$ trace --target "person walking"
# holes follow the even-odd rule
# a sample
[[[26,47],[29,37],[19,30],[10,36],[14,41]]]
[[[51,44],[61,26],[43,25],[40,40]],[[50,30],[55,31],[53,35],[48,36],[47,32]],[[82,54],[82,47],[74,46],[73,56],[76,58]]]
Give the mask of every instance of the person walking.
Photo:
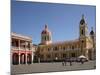
[[[62,66],[64,66],[64,61],[62,61]]]
[[[81,64],[84,64],[84,59],[81,59]]]
[[[70,57],[70,61],[68,62],[70,62],[70,66],[72,66],[72,59]]]
[[[67,60],[63,59],[62,66],[66,66],[66,61]]]
[[[65,67],[66,65],[66,59],[64,59]]]
[[[72,66],[72,61],[70,61],[70,66]]]

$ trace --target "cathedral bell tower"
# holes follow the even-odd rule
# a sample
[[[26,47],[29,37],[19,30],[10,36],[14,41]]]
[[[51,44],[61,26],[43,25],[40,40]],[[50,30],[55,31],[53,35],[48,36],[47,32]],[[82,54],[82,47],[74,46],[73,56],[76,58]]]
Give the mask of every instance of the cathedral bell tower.
[[[91,53],[92,57],[91,59],[94,60],[96,59],[96,37],[95,33],[93,29],[93,27],[91,27],[90,36],[90,37],[92,41],[93,46],[92,49],[92,55]]]
[[[88,34],[88,28],[84,18],[84,15],[82,15],[82,20],[81,18],[79,27],[80,33],[80,38],[83,38],[87,36]]]
[[[81,55],[85,55],[86,44],[88,33],[88,29],[85,19],[83,14],[79,24],[79,35],[80,45],[81,51]]]
[[[95,40],[95,33],[93,29],[93,27],[91,27],[90,36],[94,44]]]
[[[41,44],[43,45],[47,45],[52,43],[52,41],[51,32],[49,30],[47,25],[45,23],[45,28],[44,29],[41,33]]]

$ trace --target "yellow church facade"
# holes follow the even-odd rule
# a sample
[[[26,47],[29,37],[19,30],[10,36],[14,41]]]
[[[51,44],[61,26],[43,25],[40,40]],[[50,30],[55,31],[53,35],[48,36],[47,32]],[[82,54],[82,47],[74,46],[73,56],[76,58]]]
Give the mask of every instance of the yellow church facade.
[[[93,31],[93,27],[90,32],[89,34],[88,31],[88,26],[85,20],[84,16],[83,14],[79,24],[79,38],[78,38],[74,40],[59,42],[53,43],[52,40],[52,34],[49,30],[48,26],[46,24],[44,29],[41,33],[41,43],[39,44],[35,53],[35,59],[39,59],[41,61],[49,61],[58,60],[60,61],[67,58],[76,58],[80,56],[80,55],[84,55],[86,57],[90,60],[95,60],[96,55],[95,40],[95,32]],[[70,37],[70,34],[69,35]]]

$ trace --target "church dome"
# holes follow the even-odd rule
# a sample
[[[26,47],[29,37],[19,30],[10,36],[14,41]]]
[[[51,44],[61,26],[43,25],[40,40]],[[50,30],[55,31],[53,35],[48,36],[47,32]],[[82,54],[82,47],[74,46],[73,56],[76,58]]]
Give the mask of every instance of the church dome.
[[[48,26],[46,25],[45,24],[45,29],[40,33],[43,34],[50,34],[52,33],[48,30]]]
[[[52,40],[51,33],[48,29],[48,26],[46,24],[45,27],[41,33],[41,44],[46,45],[50,44],[51,42],[52,44]]]
[[[80,23],[81,25],[85,24],[85,20],[83,19],[81,19]]]
[[[94,35],[93,27],[91,27],[90,35]]]
[[[92,30],[90,33],[90,35],[94,35],[94,31]]]

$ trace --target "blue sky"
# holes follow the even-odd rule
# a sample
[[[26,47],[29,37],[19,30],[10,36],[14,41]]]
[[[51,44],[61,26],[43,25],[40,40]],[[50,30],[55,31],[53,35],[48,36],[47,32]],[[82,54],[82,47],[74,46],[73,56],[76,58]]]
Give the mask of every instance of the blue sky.
[[[25,35],[30,36],[31,36],[34,44],[39,44],[41,40],[41,32],[44,28],[44,25],[47,24],[49,29],[52,33],[52,38],[53,42],[60,41],[71,40],[75,39],[79,37],[79,24],[82,14],[84,14],[86,21],[88,25],[89,31],[91,30],[91,27],[94,27],[95,30],[95,26],[96,22],[95,24],[96,17],[95,6],[87,6],[77,5],[61,4],[57,4],[45,3],[29,2],[16,1],[12,1],[11,6],[11,31],[14,32]]]

